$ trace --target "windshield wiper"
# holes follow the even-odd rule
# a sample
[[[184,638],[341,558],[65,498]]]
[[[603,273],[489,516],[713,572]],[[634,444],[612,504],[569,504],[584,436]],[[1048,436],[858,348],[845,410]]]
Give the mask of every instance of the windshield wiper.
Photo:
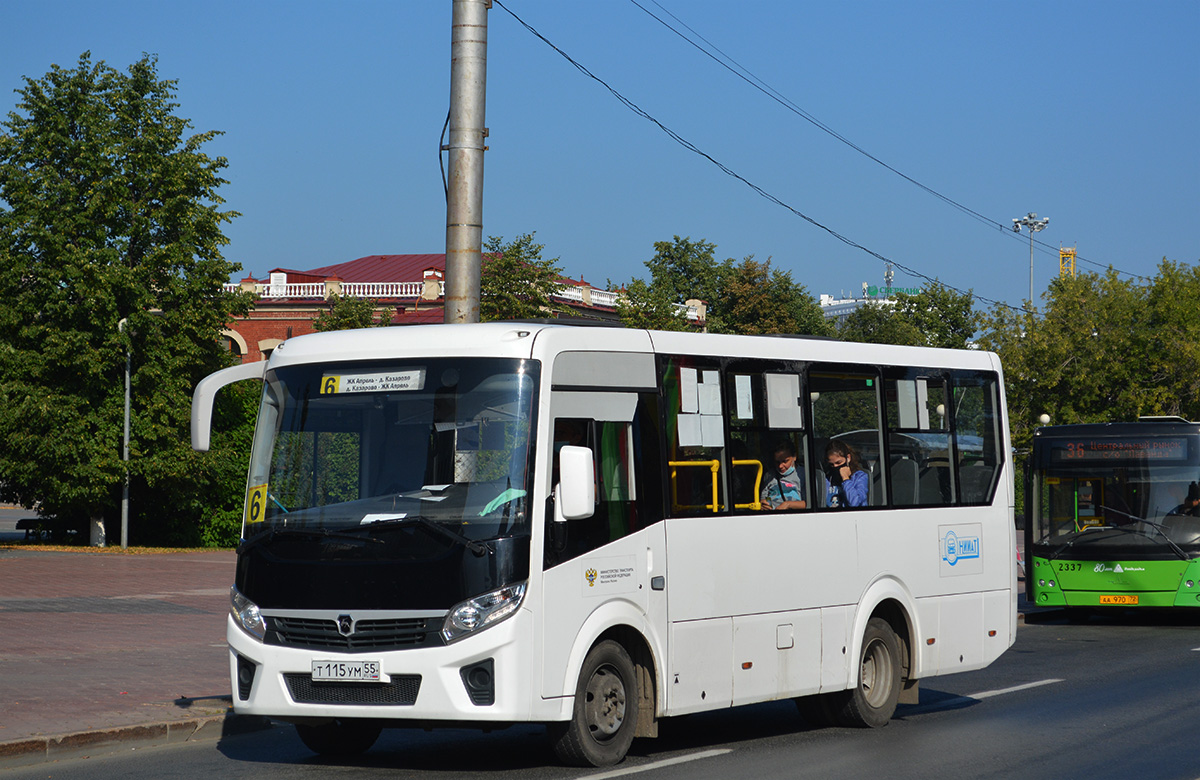
[[[1104,506],[1100,506],[1101,509],[1113,512],[1122,515],[1151,527],[1155,529],[1164,539],[1175,554],[1183,560],[1190,560],[1190,557],[1170,537],[1166,532],[1164,526],[1160,524],[1122,511],[1114,508]],[[1134,531],[1118,527],[1113,527],[1129,533],[1137,533]]]
[[[242,540],[241,545],[242,550],[256,546],[266,541],[271,541],[277,536],[301,536],[322,539],[341,539],[359,542],[382,543],[382,540],[367,537],[342,531],[335,531],[318,527],[309,528],[303,527],[274,527]]]
[[[1108,531],[1142,536],[1138,531],[1122,526],[1105,525],[1086,527],[1048,556],[1048,560],[1054,560],[1087,534],[1093,534]],[[1186,562],[1191,560],[1187,553],[1175,543],[1165,531],[1162,525],[1111,507],[1100,506],[1099,508],[1119,514],[1146,525],[1155,529],[1175,555]]]
[[[356,527],[353,532],[368,531],[382,527],[400,527],[408,525],[416,525],[463,545],[478,558],[494,550],[487,544],[470,538],[443,525],[419,516],[411,517],[399,517],[375,521]]]

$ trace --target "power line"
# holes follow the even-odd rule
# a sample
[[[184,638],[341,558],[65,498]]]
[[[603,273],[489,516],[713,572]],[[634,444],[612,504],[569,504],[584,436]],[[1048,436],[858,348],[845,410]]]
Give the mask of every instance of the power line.
[[[870,255],[885,263],[889,263],[915,278],[938,284],[946,288],[988,304],[1001,306],[1019,312],[1023,310],[1004,302],[982,296],[968,290],[964,291],[894,260],[855,241],[800,211],[742,176],[681,136],[619,92],[549,40],[498,0],[493,0],[494,4],[502,9],[521,25],[561,56],[581,73],[602,86],[620,102],[637,115],[652,123],[682,147],[707,160],[724,173],[741,182],[763,198],[787,210],[845,244]]]
[[[955,209],[987,225],[1008,233],[1005,223],[988,217],[945,195],[904,173],[865,150],[799,106],[761,79],[690,26],[656,0],[649,0],[707,46],[719,54],[720,58],[681,32],[669,23],[649,10],[637,0],[630,0],[631,3],[700,52],[737,77],[785,108],[850,148]],[[1138,278],[1149,279],[1144,276],[1092,261],[1077,255],[1077,260],[1102,268],[1112,267],[1119,273]],[[1052,254],[1056,254],[1058,250],[1050,245],[1035,239],[1033,243],[1039,245]]]

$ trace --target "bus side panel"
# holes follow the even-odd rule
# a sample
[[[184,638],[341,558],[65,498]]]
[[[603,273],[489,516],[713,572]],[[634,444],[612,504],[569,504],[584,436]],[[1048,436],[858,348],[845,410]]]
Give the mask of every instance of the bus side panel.
[[[856,603],[861,589],[846,566],[857,556],[856,518],[848,513],[766,513],[667,519],[667,553],[670,566],[667,590],[671,622],[795,610]]]
[[[821,643],[822,653],[820,663],[820,692],[838,691],[846,689],[850,673],[850,631],[853,624],[855,605],[821,608]]]
[[[733,675],[733,622],[729,617],[671,624],[670,645],[671,666],[666,678],[667,690],[667,715],[677,715],[728,707],[732,704]]]
[[[820,610],[811,609],[786,613],[737,617],[733,621],[733,704],[737,705],[814,693],[820,689],[820,647],[819,640],[821,629]]]
[[[829,664],[833,664],[838,689],[844,688],[846,632],[852,609],[827,613],[819,607],[853,605],[859,593],[843,565],[856,554],[855,517],[825,513],[762,513],[749,515],[673,518],[666,521],[667,555],[671,567],[666,584],[671,630],[671,665],[666,674],[670,714],[726,707],[736,693],[738,703],[812,693],[824,679]],[[712,688],[719,679],[722,686],[734,686],[714,701]],[[733,656],[735,626],[744,632],[736,641],[738,656]],[[834,620],[832,635],[827,633],[827,620]],[[791,648],[780,648],[790,633]],[[723,669],[712,666],[719,653]],[[689,643],[702,642],[700,648],[688,650]],[[832,644],[823,644],[823,636],[830,636]],[[750,670],[741,669],[743,663],[752,663]]]
[[[940,597],[939,602],[939,630],[938,642],[941,646],[938,674],[948,674],[981,667],[983,654],[983,597],[978,592],[958,595]]]
[[[540,623],[543,637],[542,646],[541,694],[545,697],[573,696],[577,680],[578,669],[596,637],[612,626],[622,624],[636,628],[646,638],[660,671],[665,652],[666,600],[662,591],[651,588],[651,578],[666,573],[662,522],[544,571]],[[609,609],[615,603],[619,608]]]

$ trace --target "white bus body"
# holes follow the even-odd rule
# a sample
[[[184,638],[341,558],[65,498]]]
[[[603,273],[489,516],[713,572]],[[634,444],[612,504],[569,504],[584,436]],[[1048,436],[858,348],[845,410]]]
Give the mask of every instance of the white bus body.
[[[563,760],[586,765],[619,762],[634,736],[653,736],[658,718],[784,698],[843,722],[882,726],[899,701],[915,702],[918,679],[985,667],[1011,645],[1017,631],[1012,472],[1000,363],[993,353],[852,344],[817,339],[750,337],[514,323],[406,327],[317,334],[286,341],[264,363],[214,373],[197,387],[193,410],[194,447],[206,449],[214,393],[233,380],[265,377],[228,638],[235,711],[294,722],[312,749],[332,753],[367,749],[382,726],[547,723]],[[851,442],[871,487],[866,505],[834,509],[828,502],[849,500],[821,473],[828,441]],[[764,501],[780,440],[793,444],[805,509],[772,512]]]

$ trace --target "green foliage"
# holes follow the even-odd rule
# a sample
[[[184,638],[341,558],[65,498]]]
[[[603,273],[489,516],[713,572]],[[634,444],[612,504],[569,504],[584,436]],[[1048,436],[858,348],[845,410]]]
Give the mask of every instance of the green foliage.
[[[685,331],[694,329],[685,314],[663,289],[651,285],[640,279],[635,279],[627,283],[622,294],[617,300],[617,312],[625,327],[665,331]]]
[[[710,317],[708,330],[715,332],[741,334],[793,334],[828,335],[829,327],[818,304],[803,286],[794,283],[790,273],[770,268],[770,260],[760,264],[750,256],[723,275],[718,313]]]
[[[1013,446],[1026,449],[1041,414],[1048,414],[1053,424],[1136,420],[1140,415],[1175,415],[1200,420],[1200,320],[1195,303],[1200,297],[1200,269],[1163,260],[1154,279],[1144,282],[1120,278],[1115,271],[1054,279],[1045,296],[1045,314],[996,307],[985,319],[980,345],[997,352],[1004,362]]]
[[[952,348],[964,349],[970,344],[979,322],[979,317],[973,310],[973,299],[970,293],[957,293],[935,281],[927,288],[916,294],[897,293],[891,306],[880,303],[862,306],[850,314],[838,330],[838,336],[844,340],[871,343]]]
[[[321,312],[313,322],[314,329],[319,332],[374,327],[372,326],[385,327],[390,325],[390,316],[386,313],[379,317],[380,304],[374,300],[335,295],[329,297],[329,308]]]
[[[771,269],[770,262],[760,263],[749,257],[737,264],[732,258],[717,262],[714,254],[716,246],[710,242],[675,236],[673,242],[655,242],[655,256],[645,264],[651,273],[651,282],[634,279],[625,285],[626,297],[617,307],[625,326],[669,330],[691,330],[685,318],[678,315],[678,306],[692,299],[704,300],[707,309],[706,326],[710,332],[748,334],[778,333],[828,335],[830,331],[817,303],[803,286],[795,283],[788,272]]]
[[[198,379],[230,363],[218,336],[231,317],[249,310],[248,296],[225,293],[221,285],[239,266],[223,259],[221,225],[234,217],[217,193],[227,161],[199,151],[215,132],[185,136],[191,123],[174,115],[174,82],[157,80],[155,58],[146,55],[123,74],[85,53],[72,70],[54,66],[42,79],[26,79],[15,111],[9,113],[0,134],[0,496],[63,517],[104,517],[113,538],[124,475],[121,453],[125,362],[130,355],[132,382],[130,538],[139,542],[190,543],[199,540],[225,467],[218,459],[192,452],[188,439],[191,391]],[[225,416],[234,429],[244,423]]]
[[[546,259],[540,257],[545,245],[534,243],[534,232],[520,235],[510,243],[505,243],[503,237],[490,237],[483,248],[480,289],[480,321],[522,319],[534,319],[554,316],[554,306],[550,297],[559,289],[562,276],[558,258]]]
[[[645,264],[651,275],[651,284],[673,303],[682,304],[691,299],[706,301],[711,316],[719,312],[724,282],[733,270],[733,262],[730,258],[722,262],[716,261],[714,253],[717,245],[703,240],[692,242],[690,238],[680,238],[677,234],[672,242],[658,242],[654,243],[655,255]]]

